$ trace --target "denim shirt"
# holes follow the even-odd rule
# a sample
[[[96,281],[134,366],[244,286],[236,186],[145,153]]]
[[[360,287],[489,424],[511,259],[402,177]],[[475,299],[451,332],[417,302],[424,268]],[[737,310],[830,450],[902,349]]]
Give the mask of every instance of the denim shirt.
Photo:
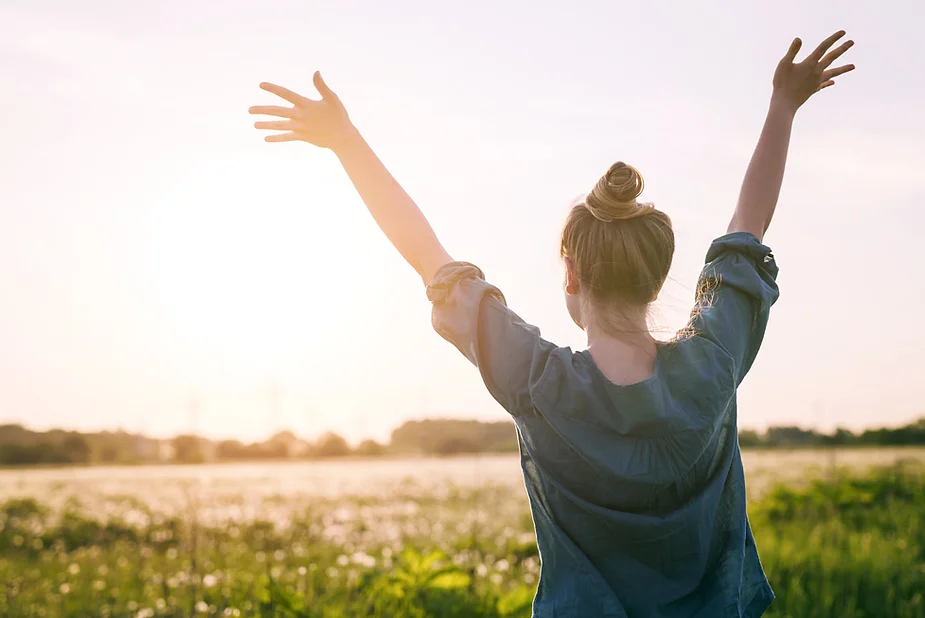
[[[501,291],[486,282],[480,269],[458,261],[442,267],[426,292],[433,303],[433,324],[438,333],[456,346],[478,369],[489,392],[513,417],[520,447],[520,457],[541,559],[541,572],[533,608],[534,618],[591,617],[624,618],[755,618],[762,615],[775,598],[761,566],[746,513],[746,486],[737,437],[736,390],[754,360],[764,334],[770,307],[778,298],[777,265],[769,249],[750,233],[731,233],[714,241],[708,251],[688,329],[672,341],[658,344],[654,375],[639,383],[619,387],[602,375],[588,352],[552,345],[507,307]]]

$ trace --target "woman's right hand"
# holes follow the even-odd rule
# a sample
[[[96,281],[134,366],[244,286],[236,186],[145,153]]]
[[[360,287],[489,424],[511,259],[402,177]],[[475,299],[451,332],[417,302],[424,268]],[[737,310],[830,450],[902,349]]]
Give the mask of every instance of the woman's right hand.
[[[320,147],[335,149],[346,141],[355,131],[344,106],[336,94],[326,85],[319,72],[315,72],[313,79],[315,87],[322,96],[321,100],[309,99],[278,85],[265,82],[260,84],[261,89],[272,93],[291,103],[293,107],[273,106],[253,106],[248,110],[252,114],[274,116],[283,120],[263,121],[255,122],[255,128],[265,130],[276,130],[285,132],[266,136],[264,141],[273,142],[304,141]]]
[[[849,40],[836,48],[828,51],[835,42],[845,35],[845,31],[839,31],[826,39],[808,56],[802,62],[794,63],[795,58],[803,42],[798,38],[794,40],[785,56],[780,62],[774,74],[773,83],[774,90],[772,100],[783,105],[789,111],[794,112],[814,94],[834,84],[834,78],[855,69],[854,65],[850,64],[829,69],[830,65],[853,45],[853,41]]]

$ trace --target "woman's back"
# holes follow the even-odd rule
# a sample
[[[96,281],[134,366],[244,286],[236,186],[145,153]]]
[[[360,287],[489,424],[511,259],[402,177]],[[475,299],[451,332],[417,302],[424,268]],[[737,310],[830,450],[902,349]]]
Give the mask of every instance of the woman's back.
[[[658,371],[649,380],[626,387],[615,387],[596,370],[584,351],[575,354],[570,377],[558,380],[568,394],[534,415],[516,418],[526,480],[543,560],[543,572],[534,615],[689,617],[705,611],[704,616],[747,616],[742,607],[726,608],[744,598],[767,604],[773,597],[754,554],[741,551],[750,535],[745,512],[745,484],[736,440],[734,388],[698,338],[672,344],[659,352]],[[717,390],[690,379],[689,362],[717,367]],[[757,588],[750,594],[740,594],[744,585]],[[602,599],[600,607],[587,604]],[[584,574],[576,580],[570,573]]]
[[[443,267],[428,292],[434,303],[434,327],[476,363],[490,392],[511,413],[517,427],[523,468],[543,565],[533,613],[538,616],[760,616],[773,597],[755,552],[745,510],[745,486],[736,433],[736,390],[760,345],[770,307],[777,297],[777,267],[769,250],[750,234],[730,234],[712,243],[698,288],[703,292],[686,334],[671,342],[657,344],[651,376],[623,387],[604,376],[587,350],[578,352],[554,346],[505,306],[501,293],[485,281],[476,267],[461,262]]]

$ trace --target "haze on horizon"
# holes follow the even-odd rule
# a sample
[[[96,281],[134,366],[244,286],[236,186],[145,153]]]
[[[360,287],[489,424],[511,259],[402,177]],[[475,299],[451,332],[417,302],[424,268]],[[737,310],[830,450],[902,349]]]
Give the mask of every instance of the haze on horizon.
[[[405,419],[426,417],[507,418],[481,386],[477,371],[429,327],[429,306],[420,282],[378,231],[332,155],[304,144],[266,145],[246,108],[273,98],[256,87],[266,79],[311,95],[311,71],[321,69],[373,146],[426,213],[452,255],[479,264],[516,310],[558,344],[581,348],[585,342],[564,311],[556,240],[569,206],[616,159],[634,163],[647,178],[647,196],[673,217],[679,242],[671,280],[656,306],[655,323],[666,336],[685,322],[706,248],[725,228],[766,109],[773,68],[794,35],[811,42],[841,27],[859,43],[851,55],[859,70],[800,112],[778,213],[766,239],[781,265],[781,298],[773,311],[763,350],[739,394],[742,427],[793,424],[829,429],[900,424],[925,415],[925,381],[921,380],[925,268],[921,256],[925,195],[925,86],[918,76],[925,54],[914,46],[925,9],[895,0],[872,9],[869,3],[782,2],[760,7],[712,2],[666,6],[588,0],[564,9],[520,1],[465,3],[450,10],[424,0],[316,2],[223,2],[221,9],[172,0],[130,5],[112,0],[3,0],[0,4],[0,70],[7,77],[0,118],[0,423],[21,422],[32,428],[123,429],[162,436],[193,430],[212,436],[260,440],[283,426],[306,438],[331,429],[350,438],[383,438]]]

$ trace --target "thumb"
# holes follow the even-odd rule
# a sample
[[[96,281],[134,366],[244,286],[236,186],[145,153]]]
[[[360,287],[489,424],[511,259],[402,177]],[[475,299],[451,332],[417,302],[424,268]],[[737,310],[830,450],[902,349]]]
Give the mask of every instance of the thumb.
[[[313,76],[313,83],[317,90],[322,96],[325,99],[337,99],[336,95],[327,85],[324,81],[319,71],[316,71]]]
[[[797,54],[802,46],[802,42],[799,38],[795,38],[791,44],[783,60],[792,63],[795,59]]]

